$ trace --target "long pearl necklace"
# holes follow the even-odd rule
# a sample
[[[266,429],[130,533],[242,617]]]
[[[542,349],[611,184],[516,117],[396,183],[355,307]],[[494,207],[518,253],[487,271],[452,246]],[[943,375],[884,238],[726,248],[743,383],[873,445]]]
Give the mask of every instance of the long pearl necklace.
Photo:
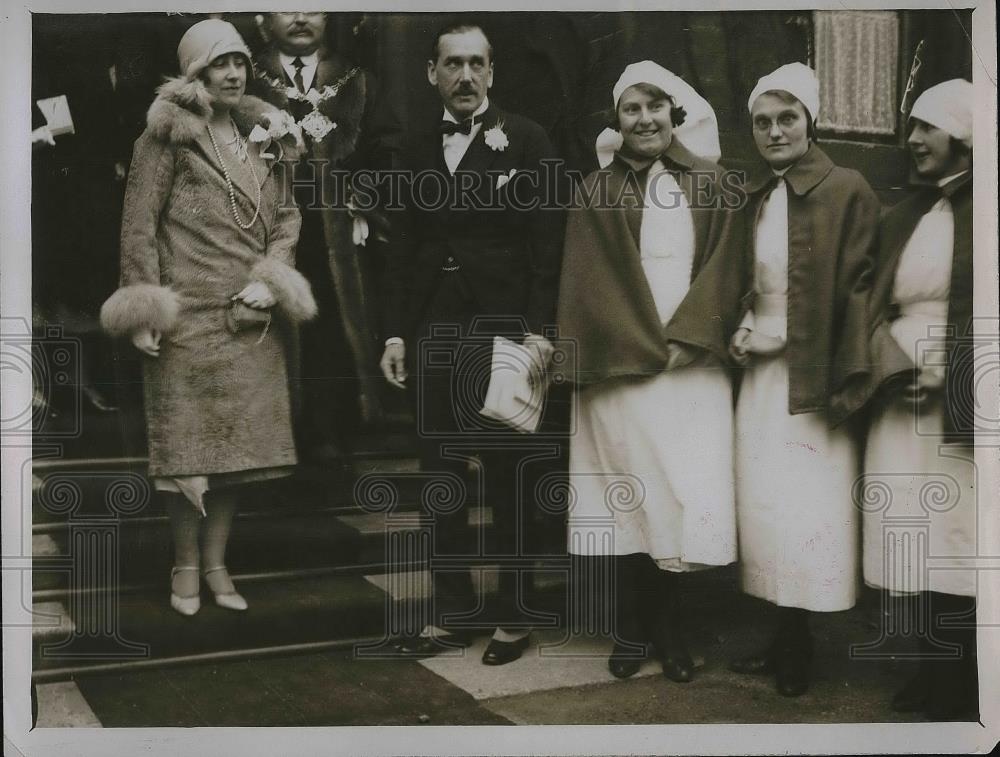
[[[232,214],[237,224],[241,229],[246,230],[252,227],[258,218],[262,199],[262,190],[252,160],[248,162],[257,192],[256,206],[252,217],[249,222],[244,223],[239,213],[236,201],[234,185],[220,150],[213,130],[210,124],[206,124],[210,139],[226,180]]]
[[[233,131],[233,138],[225,142],[226,146],[229,147],[239,161],[245,163],[249,157],[247,141],[240,133],[235,123],[230,120]]]

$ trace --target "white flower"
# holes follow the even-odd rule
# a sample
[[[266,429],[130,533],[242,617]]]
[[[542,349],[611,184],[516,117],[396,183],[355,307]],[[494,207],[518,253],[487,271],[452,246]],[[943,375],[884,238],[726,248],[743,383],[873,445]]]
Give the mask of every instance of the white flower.
[[[485,132],[484,137],[486,143],[493,151],[504,151],[509,144],[508,138],[502,127],[502,123],[499,123]]]
[[[248,135],[249,140],[254,143],[262,143],[269,140],[270,135],[269,135],[268,130],[259,124],[256,124]]]
[[[308,114],[299,122],[299,126],[315,141],[320,141],[332,130],[337,128],[337,124],[333,122],[317,110],[313,110]]]
[[[296,123],[291,114],[283,110],[266,112],[261,116],[268,123],[268,133],[272,138],[279,139],[289,134],[294,134],[296,127]]]
[[[352,239],[355,246],[366,246],[366,241],[369,235],[369,226],[367,220],[362,216],[356,216],[353,218]]]
[[[293,100],[297,100],[301,98],[301,94],[297,88],[298,87],[290,86],[285,88],[285,94],[288,99]]]
[[[265,111],[261,116],[262,124],[255,125],[248,137],[251,142],[259,144],[261,157],[269,157],[267,151],[273,140],[280,140],[289,137],[299,149],[304,146],[301,129],[292,116],[286,110]]]

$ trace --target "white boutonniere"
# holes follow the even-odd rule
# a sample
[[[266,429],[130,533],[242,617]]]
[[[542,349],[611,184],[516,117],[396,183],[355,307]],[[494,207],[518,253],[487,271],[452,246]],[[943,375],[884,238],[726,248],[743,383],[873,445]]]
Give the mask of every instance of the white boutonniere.
[[[262,158],[274,159],[275,155],[268,151],[273,141],[288,141],[300,149],[304,148],[304,143],[300,126],[291,114],[283,110],[266,111],[261,116],[262,123],[255,125],[248,136],[249,141],[258,145],[259,153]]]
[[[503,130],[503,123],[501,122],[485,132],[484,136],[485,142],[492,150],[503,152],[509,145],[509,140],[506,134]]]

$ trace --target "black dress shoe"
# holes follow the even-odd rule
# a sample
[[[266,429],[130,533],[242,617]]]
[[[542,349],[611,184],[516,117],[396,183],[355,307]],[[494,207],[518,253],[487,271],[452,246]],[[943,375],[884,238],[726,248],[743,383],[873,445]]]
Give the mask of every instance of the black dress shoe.
[[[934,721],[967,720],[976,719],[978,700],[978,687],[974,668],[970,671],[966,662],[962,660],[939,660],[933,662],[929,679],[925,704],[923,711],[928,719]]]
[[[794,646],[778,650],[773,657],[773,663],[776,680],[776,689],[779,694],[786,697],[799,697],[808,690],[810,681],[809,670],[812,656],[810,647]]]
[[[680,650],[674,650],[670,653],[663,656],[661,662],[663,675],[674,682],[685,683],[692,681],[694,676],[694,662],[685,648]]]
[[[399,640],[396,645],[396,650],[403,655],[415,657],[430,657],[451,650],[468,647],[471,642],[471,638],[464,634],[453,633],[441,636],[424,636],[406,637]]]
[[[728,667],[730,671],[742,674],[759,675],[766,675],[774,672],[773,653],[769,648],[768,650],[730,661]]]
[[[644,645],[634,644],[624,644],[616,642],[608,661],[608,669],[614,677],[621,679],[630,677],[639,671],[642,663],[646,658]],[[643,647],[642,652],[637,648]]]
[[[928,694],[928,677],[925,671],[921,670],[912,678],[894,696],[891,703],[891,709],[895,712],[903,713],[922,712],[927,704]]]
[[[977,695],[960,694],[956,696],[941,695],[933,691],[928,697],[924,712],[928,720],[937,722],[957,720],[968,721],[978,720]]]
[[[669,633],[662,633],[658,640],[654,641],[654,648],[661,663],[663,675],[670,680],[681,683],[691,682],[694,676],[694,663],[679,632],[674,631]]]
[[[505,642],[492,638],[482,657],[482,662],[484,665],[495,666],[505,665],[520,658],[529,645],[529,637],[527,636],[513,642]]]

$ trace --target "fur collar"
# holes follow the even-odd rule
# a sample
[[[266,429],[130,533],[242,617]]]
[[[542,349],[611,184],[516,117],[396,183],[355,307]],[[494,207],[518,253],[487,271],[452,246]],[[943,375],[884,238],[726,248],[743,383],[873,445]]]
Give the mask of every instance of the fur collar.
[[[147,114],[147,127],[158,140],[175,145],[187,145],[194,142],[203,134],[212,110],[212,96],[200,79],[188,80],[183,77],[172,77],[157,89],[157,96]],[[255,125],[262,124],[262,114],[277,111],[276,107],[254,96],[244,95],[238,108],[233,109],[232,117],[237,127],[244,136],[248,135]],[[293,149],[282,139],[283,158],[293,160],[298,156]]]

